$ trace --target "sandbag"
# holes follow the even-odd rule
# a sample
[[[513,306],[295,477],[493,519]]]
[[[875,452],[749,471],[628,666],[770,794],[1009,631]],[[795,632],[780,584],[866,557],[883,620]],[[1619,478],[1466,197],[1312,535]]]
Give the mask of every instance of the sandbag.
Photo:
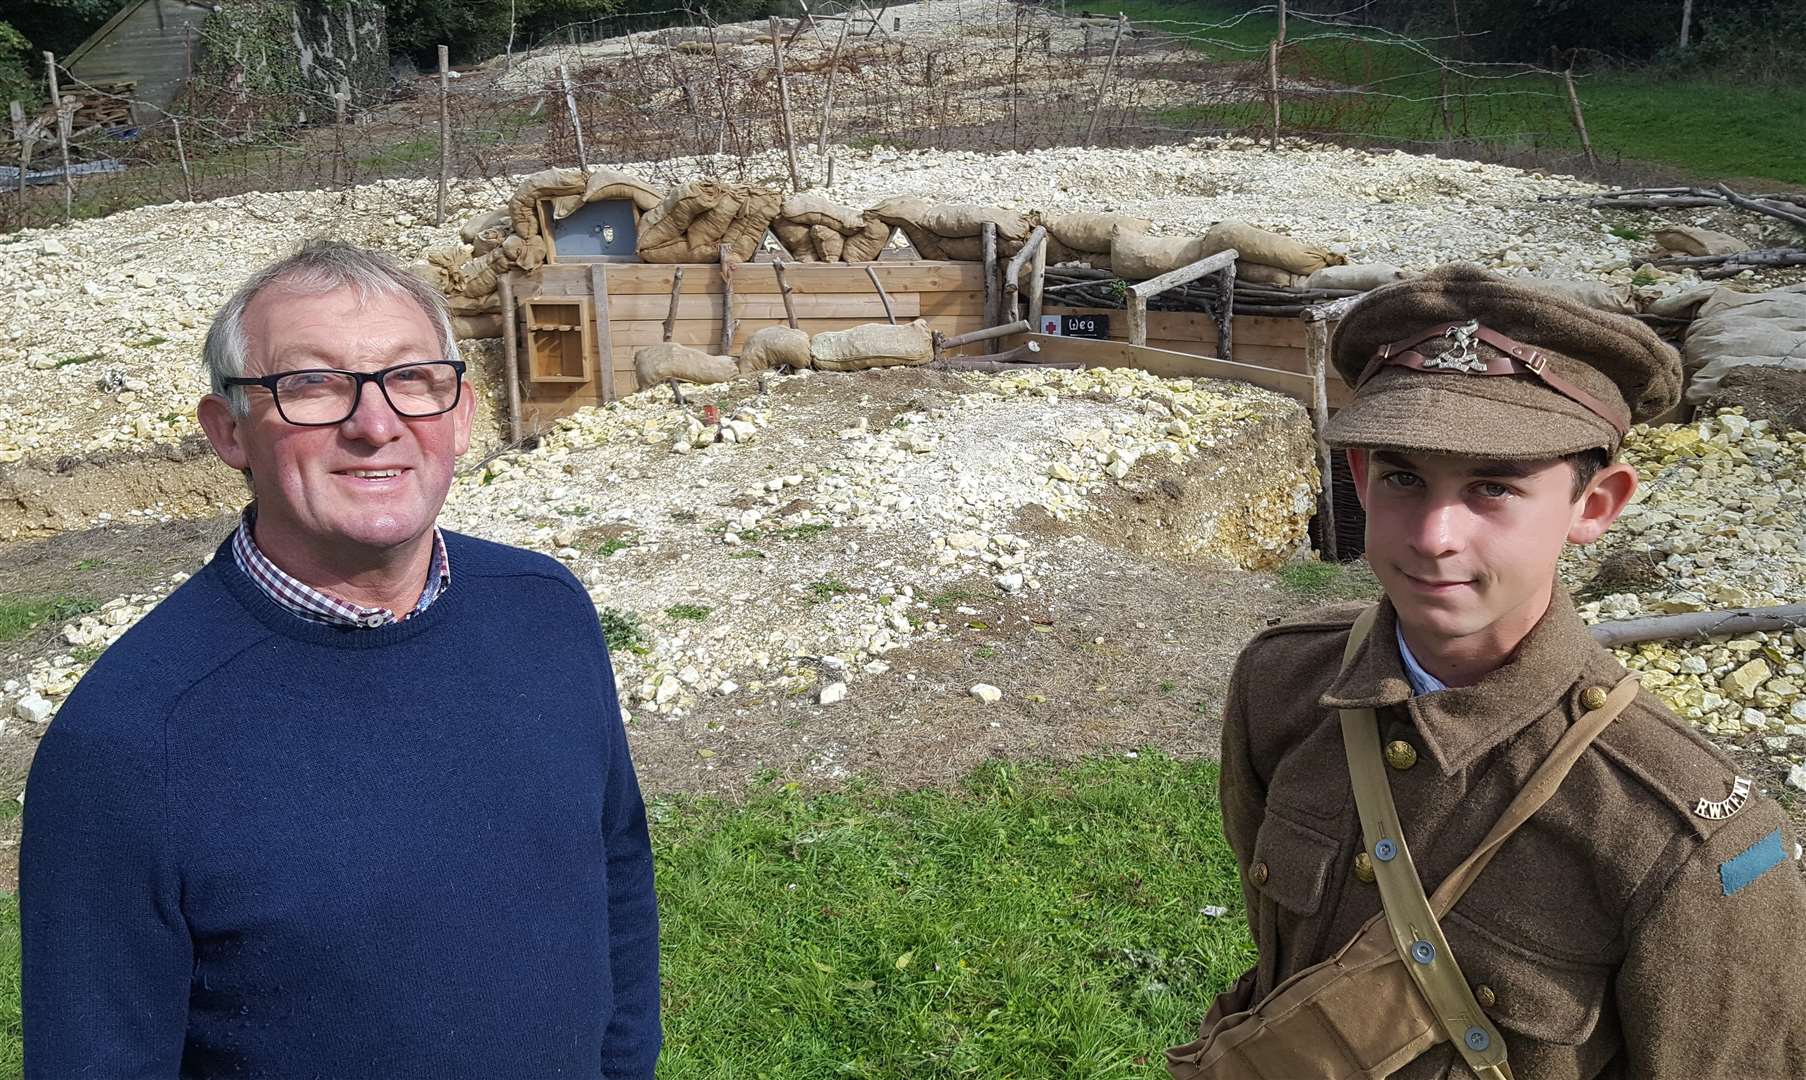
[[[808,228],[811,244],[819,260],[825,262],[837,262],[841,260],[845,239],[840,232],[830,227],[822,225],[815,225]]]
[[[862,216],[862,230],[846,236],[841,257],[846,263],[875,261],[889,243],[892,233],[892,227],[880,219],[868,214]]]
[[[501,337],[503,332],[501,314],[495,313],[465,316],[455,315],[449,319],[455,340],[471,340]]]
[[[1204,239],[1196,237],[1154,237],[1138,231],[1118,229],[1113,234],[1110,251],[1111,270],[1119,277],[1129,280],[1147,280],[1204,258]]]
[[[474,297],[457,294],[447,296],[447,307],[454,316],[471,316],[483,314],[499,314],[501,310],[501,301],[499,293],[493,291],[485,295]]]
[[[1751,294],[1722,288],[1700,306],[1699,313],[1687,331],[1683,351],[1688,368],[1699,367],[1687,386],[1686,399],[1694,404],[1714,395],[1727,371],[1748,365],[1806,372],[1806,284]]]
[[[810,337],[804,331],[786,326],[769,326],[756,331],[748,338],[739,358],[738,369],[742,375],[786,366],[796,369],[808,368],[811,364]]]
[[[592,171],[582,194],[582,201],[586,203],[612,199],[628,199],[641,212],[649,211],[663,202],[663,195],[641,180],[628,174],[605,168],[600,168]]]
[[[457,269],[456,276],[461,282],[459,290],[466,296],[473,297],[483,296],[494,291],[499,273],[505,269],[507,264],[505,248],[499,248],[467,261]]]
[[[1236,280],[1256,284],[1284,287],[1299,287],[1309,280],[1308,275],[1294,274],[1278,267],[1252,262],[1244,262],[1238,259],[1236,263]]]
[[[740,262],[748,261],[757,251],[782,204],[782,196],[779,192],[755,187],[741,187],[736,189],[739,203],[739,211],[715,243],[728,245],[733,260]],[[719,253],[704,261],[717,261]]]
[[[1659,247],[1678,254],[1690,256],[1727,255],[1750,250],[1750,245],[1735,237],[1721,232],[1699,228],[1676,226],[1663,229],[1655,233],[1654,240]]]
[[[772,224],[771,230],[780,243],[793,258],[800,262],[817,262],[819,258],[811,241],[809,226],[779,221]]]
[[[1072,252],[1109,253],[1115,229],[1121,228],[1128,232],[1145,233],[1152,227],[1149,220],[1126,215],[1105,213],[1070,213],[1046,216],[1043,222],[1051,243],[1056,242]],[[1053,250],[1050,245],[1050,262]]]
[[[1346,258],[1321,247],[1308,246],[1290,237],[1260,229],[1242,222],[1220,222],[1210,227],[1205,235],[1201,257],[1233,248],[1238,252],[1238,260],[1275,266],[1296,274],[1309,274],[1328,266],[1345,264]]]
[[[587,184],[587,175],[583,169],[576,167],[548,169],[529,175],[517,188],[509,200],[508,209],[514,232],[523,237],[536,235],[538,231],[536,208],[539,200],[581,194]]]
[[[475,216],[466,221],[460,229],[460,237],[466,245],[475,246],[480,235],[495,229],[509,227],[511,223],[509,209],[505,206]]]
[[[819,194],[799,193],[783,198],[778,217],[786,222],[808,226],[824,226],[832,228],[844,235],[860,231],[865,227],[865,219],[861,212],[837,203]]]
[[[639,388],[643,389],[671,379],[704,384],[731,381],[738,373],[738,366],[732,357],[716,356],[682,345],[668,342],[641,347],[634,352],[634,365]]]
[[[1306,281],[1307,288],[1315,289],[1368,291],[1405,278],[1407,274],[1401,268],[1385,263],[1329,266],[1310,273]]]
[[[713,181],[695,179],[670,191],[659,205],[647,212],[641,220],[637,244],[643,256],[647,250],[666,247],[681,239],[694,219],[711,209],[729,194],[727,186]]]
[[[905,325],[867,324],[841,331],[827,331],[814,335],[810,342],[811,365],[820,370],[848,371],[887,366],[912,366],[926,363],[933,358],[932,334],[923,320],[919,319]]]
[[[1638,312],[1629,285],[1611,285],[1603,282],[1556,279],[1518,278],[1514,283],[1555,295],[1597,310],[1615,314],[1633,315]]]
[[[869,212],[889,224],[902,229],[922,259],[941,260],[978,261],[982,259],[982,229],[987,222],[997,225],[998,257],[1008,257],[1019,251],[1030,230],[1027,220],[1016,212],[975,204],[953,204],[933,205],[912,197],[893,197],[874,206]]]

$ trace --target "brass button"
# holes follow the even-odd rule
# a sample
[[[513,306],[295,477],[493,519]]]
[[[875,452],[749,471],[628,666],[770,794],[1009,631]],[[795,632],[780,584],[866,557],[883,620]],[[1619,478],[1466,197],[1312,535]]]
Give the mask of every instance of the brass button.
[[[1485,984],[1480,984],[1475,987],[1474,993],[1476,1002],[1484,1008],[1491,1008],[1496,1005],[1497,997],[1493,989]]]
[[[1580,696],[1580,702],[1586,710],[1600,710],[1607,704],[1607,692],[1603,687],[1593,686],[1585,689]]]
[[[1269,870],[1267,864],[1260,862],[1253,865],[1249,872],[1249,879],[1256,886],[1264,885],[1269,877]]]
[[[1389,765],[1396,770],[1407,770],[1413,767],[1418,759],[1417,752],[1412,744],[1403,740],[1397,740],[1389,743],[1385,749],[1385,756]]]
[[[1371,857],[1364,849],[1356,853],[1353,862],[1353,874],[1356,879],[1366,883],[1371,883],[1375,881],[1375,873]]]

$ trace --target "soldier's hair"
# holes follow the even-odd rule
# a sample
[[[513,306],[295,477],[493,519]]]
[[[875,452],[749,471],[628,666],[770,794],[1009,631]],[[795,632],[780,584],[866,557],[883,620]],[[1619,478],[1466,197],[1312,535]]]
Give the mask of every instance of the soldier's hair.
[[[1571,465],[1574,473],[1572,492],[1572,501],[1577,501],[1582,497],[1593,478],[1603,469],[1612,463],[1613,455],[1608,449],[1602,447],[1589,449],[1566,455],[1561,459]]]
[[[346,288],[353,290],[361,304],[378,296],[403,297],[415,303],[434,326],[441,356],[454,361],[460,358],[445,299],[439,291],[383,254],[337,241],[308,239],[297,252],[260,270],[229,299],[215,317],[205,339],[203,354],[213,393],[225,397],[235,415],[244,416],[250,403],[244,388],[224,386],[224,379],[244,375],[250,351],[250,341],[244,327],[244,312],[258,295],[272,286],[303,295],[320,295]]]

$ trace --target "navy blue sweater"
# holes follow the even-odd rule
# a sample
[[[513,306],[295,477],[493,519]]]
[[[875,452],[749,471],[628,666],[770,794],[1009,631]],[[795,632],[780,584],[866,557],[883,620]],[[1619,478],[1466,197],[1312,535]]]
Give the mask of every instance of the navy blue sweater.
[[[650,1078],[659,1048],[656,900],[646,822],[598,622],[585,592],[562,566],[532,553],[447,533],[453,586],[420,616],[380,629],[343,629],[306,622],[268,600],[225,549],[110,649],[74,691],[44,736],[29,777],[21,859],[25,1073],[34,1080],[214,1077],[435,1079]]]

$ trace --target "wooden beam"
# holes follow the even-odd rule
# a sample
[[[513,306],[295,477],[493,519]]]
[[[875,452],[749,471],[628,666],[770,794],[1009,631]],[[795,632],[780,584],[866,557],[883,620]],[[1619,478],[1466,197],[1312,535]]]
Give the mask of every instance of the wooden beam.
[[[1020,275],[1023,268],[1046,242],[1047,232],[1044,226],[1035,226],[1023,246],[1006,266],[1003,283],[1005,299],[1003,316],[1012,322],[1021,318],[1020,303]]]
[[[997,230],[994,222],[983,222],[981,229],[981,247],[984,272],[985,320],[988,325],[995,325],[1002,322],[998,299]]]
[[[1148,300],[1168,290],[1217,272],[1235,262],[1239,255],[1236,249],[1230,248],[1185,265],[1167,273],[1130,286],[1128,290]]]
[[[792,293],[793,289],[786,279],[785,263],[780,257],[772,261],[772,265],[779,288],[788,324],[791,329],[798,329],[798,323]]]
[[[735,325],[732,252],[730,244],[720,244],[719,249],[720,269],[723,305],[721,341],[718,355],[731,355],[731,347],[735,332]]]
[[[667,343],[671,342],[675,323],[678,313],[678,307],[685,268],[680,265],[674,268],[672,286],[669,305],[669,312],[664,322],[662,336],[662,340]]]
[[[1043,242],[1037,246],[1030,268],[1028,312],[1028,321],[1034,329],[1039,330],[1043,303],[1046,265],[1046,243]]]
[[[1311,381],[1310,405],[1320,478],[1319,516],[1322,558],[1330,562],[1338,562],[1336,512],[1333,485],[1333,453],[1325,438],[1329,409],[1326,371],[1329,366],[1328,324],[1320,319],[1305,322],[1307,364]]]
[[[943,339],[941,343],[944,348],[956,348],[1009,336],[1020,333],[1027,333],[1032,329],[1029,323],[1019,320],[1008,324],[998,325]]]
[[[513,289],[514,273],[511,271],[500,276],[497,285],[502,310],[503,336],[504,379],[507,392],[509,437],[511,443],[519,443],[521,438],[521,393],[519,363],[517,316]]]
[[[597,325],[596,340],[599,358],[599,375],[601,399],[605,403],[614,399],[614,362],[608,289],[604,264],[595,263],[588,266],[594,314]]]
[[[868,264],[865,269],[884,307],[888,322],[892,325],[897,325],[897,318],[890,299],[883,286],[874,267]]]
[[[1806,626],[1806,603],[1758,608],[1740,608],[1601,622],[1588,628],[1594,640],[1607,647],[1633,644],[1645,641],[1732,635],[1795,628]]]
[[[1232,379],[1254,383],[1287,395],[1307,404],[1311,394],[1311,383],[1308,375],[1163,349],[1133,346],[1122,342],[1046,335],[1030,333],[1026,337],[1041,344],[1043,357],[1052,362],[1080,361],[1087,367],[1124,367],[1146,371],[1163,377]]]

